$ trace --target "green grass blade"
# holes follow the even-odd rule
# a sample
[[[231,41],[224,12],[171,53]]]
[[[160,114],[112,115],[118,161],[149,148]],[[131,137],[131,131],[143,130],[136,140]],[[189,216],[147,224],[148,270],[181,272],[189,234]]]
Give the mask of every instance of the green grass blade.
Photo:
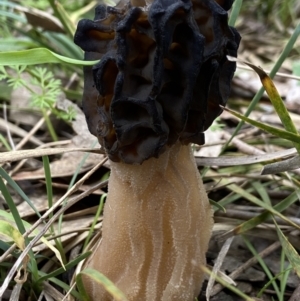
[[[48,32],[44,34],[45,38],[49,41],[50,46],[51,44],[51,50],[47,45],[46,48],[52,51],[54,50],[52,49],[58,49],[54,51],[57,52],[67,57],[70,57],[74,59],[79,59],[83,58],[83,52],[75,43],[74,45],[73,39],[70,38],[62,34],[58,33],[57,33]],[[41,46],[36,46],[39,47]]]
[[[10,12],[0,11],[0,17],[9,18],[13,19],[14,20],[22,23],[26,23],[26,19],[25,18],[18,15]]]
[[[288,111],[285,106],[283,101],[277,89],[272,80],[263,69],[259,68],[252,64],[246,63],[249,66],[254,69],[254,71],[258,74],[263,85],[277,114],[281,120],[282,123],[286,130],[296,134],[298,134],[298,132],[290,116]]]
[[[228,23],[231,26],[235,26],[236,21],[240,13],[241,8],[243,3],[243,0],[235,0],[233,4]]]
[[[277,232],[279,239],[286,255],[293,268],[293,269],[298,276],[299,278],[300,276],[300,256],[290,242],[289,242],[287,238],[283,233],[277,223],[275,219],[273,219]]]
[[[56,16],[61,22],[67,34],[71,37],[73,37],[75,32],[75,26],[72,22],[68,14],[63,7],[58,1],[52,0],[48,0]]]
[[[50,209],[53,205],[53,199],[52,180],[50,166],[49,158],[48,156],[44,156],[42,157],[44,170],[45,175],[46,187],[48,202],[48,206]],[[58,250],[62,260],[63,265],[64,264],[67,262],[63,246],[60,239],[56,238],[55,239],[55,245],[57,250]],[[51,225],[51,232],[54,233],[54,229]],[[50,219],[53,215],[53,213],[52,213],[49,215]]]
[[[11,148],[9,144],[5,138],[1,133],[0,136],[0,141],[5,147],[8,151],[11,151]]]
[[[10,223],[6,221],[2,220],[0,220],[0,233],[6,237],[10,240],[12,239],[16,244],[20,250],[24,250],[25,246],[25,242],[23,237],[21,233]]]
[[[254,228],[260,224],[266,221],[272,217],[271,213],[267,211],[265,211],[257,216],[252,218],[245,222],[241,224],[229,232],[233,232],[236,235],[245,233],[250,230]],[[293,192],[293,193],[288,196],[288,197],[281,201],[273,207],[274,210],[278,212],[282,212],[293,204],[298,201],[298,197],[297,192]]]
[[[18,5],[14,3],[13,3],[9,0],[10,1],[4,0],[0,0],[0,5],[5,6],[12,8],[14,8]]]
[[[237,112],[227,108],[224,108],[224,110],[230,113],[236,117],[260,129],[271,134],[287,140],[291,141],[295,143],[300,143],[300,135],[283,130],[254,120],[247,117]]]
[[[232,192],[233,193],[231,193],[223,198],[218,202],[219,204],[220,205],[224,207],[227,205],[232,203],[239,199],[240,199],[240,195],[236,194]],[[250,187],[246,189],[246,192],[250,193],[250,194],[254,192],[255,191],[253,187]],[[270,185],[270,182],[267,182],[262,185]],[[228,186],[226,184],[224,185]],[[227,181],[225,182],[228,183]]]
[[[270,73],[270,78],[273,78],[280,68],[285,60],[288,56],[293,48],[294,45],[297,40],[297,39],[300,34],[300,22],[295,29],[289,40],[285,46],[281,54],[275,64]],[[264,91],[265,91],[263,87],[261,87],[252,100],[247,110],[244,115],[244,116],[248,117],[255,107],[263,95]],[[244,122],[245,121],[241,120],[234,131],[231,137],[222,148],[222,152],[226,149],[232,140],[240,130],[244,123]]]
[[[13,215],[10,213],[0,209],[0,218],[2,217],[4,219],[8,221],[15,222]],[[26,221],[24,220],[22,220],[23,223],[26,229],[32,228],[31,227],[32,225]],[[38,233],[35,229],[33,233],[37,234]]]
[[[1,191],[6,202],[14,218],[14,220],[17,226],[20,233],[24,234],[25,232],[26,231],[19,213],[13,200],[10,194],[6,185],[5,185],[3,180],[1,176],[0,178],[0,191]]]
[[[84,244],[82,248],[82,250],[85,250],[91,238],[94,231],[94,228],[101,213],[103,209],[104,202],[104,198],[105,200],[107,194],[103,194],[100,199],[100,202],[98,207],[97,210],[96,214],[93,220],[93,222],[90,228],[87,236],[85,240]]]
[[[11,187],[26,201],[28,205],[32,208],[39,218],[41,218],[41,216],[38,210],[37,210],[32,202],[19,186],[6,172],[3,168],[0,167],[0,176],[4,178]]]
[[[89,301],[91,300],[88,295],[85,289],[85,287],[83,283],[82,275],[79,273],[76,277],[76,282],[77,288],[79,291],[81,298],[82,301]]]
[[[290,273],[291,269],[290,267],[286,269],[286,271],[280,273],[275,275],[274,277],[265,284],[264,285],[261,289],[257,294],[257,297],[260,298],[268,287],[275,281],[282,277],[286,277],[285,275]],[[280,288],[280,294],[279,301],[283,300],[285,300],[281,298],[281,296],[285,297],[284,296],[285,291],[281,289],[283,288],[281,286]]]
[[[287,268],[285,268],[286,264],[286,260],[285,262],[286,257],[284,249],[282,249],[281,254],[280,267],[280,271],[279,276],[280,274],[280,288],[281,292],[280,299],[279,301],[284,301],[287,284],[290,273],[292,270],[292,266],[290,263]]]
[[[63,281],[60,280],[54,277],[50,278],[48,278],[48,282],[49,281],[55,284],[59,287],[61,287],[64,291],[68,292],[70,290],[70,286]],[[83,300],[83,299],[80,293],[79,294],[75,289],[71,290],[71,295],[75,297],[75,298],[79,300]],[[39,271],[40,276],[43,277],[47,275],[48,274],[41,271]]]
[[[258,74],[263,85],[275,110],[281,121],[283,125],[286,130],[287,131],[295,134],[298,135],[298,132],[296,127],[291,118],[289,113],[286,108],[280,95],[278,92],[276,87],[270,77],[265,73],[263,69],[259,68],[252,64],[248,63],[245,63],[249,66]],[[294,143],[294,145],[300,155],[300,144],[298,143]]]
[[[89,12],[95,8],[98,3],[96,0],[89,1],[85,6],[81,7],[77,10],[72,12],[70,15],[71,20],[76,23],[81,17],[85,15]],[[116,5],[114,2],[114,5],[110,5],[110,6],[114,6]]]
[[[272,205],[271,202],[269,195],[266,189],[262,184],[262,183],[258,181],[255,181],[250,184],[255,188],[255,189],[258,193],[260,197],[264,202],[265,203],[271,206]]]
[[[235,184],[231,184],[229,181],[228,184],[230,184],[226,187],[231,190],[235,193],[239,195],[258,206],[277,216],[291,225],[297,229],[300,229],[300,226],[295,223],[286,217],[278,211],[273,207],[267,204],[266,204],[259,199],[253,195],[249,193],[242,188]],[[224,183],[226,183],[227,179],[224,179]],[[292,195],[297,193],[295,191]]]
[[[42,282],[48,280],[49,278],[53,278],[67,271],[73,267],[78,265],[78,263],[90,256],[92,252],[90,251],[89,251],[82,254],[75,259],[65,265],[65,269],[62,267],[55,270],[51,272],[41,276],[38,281],[38,282]]]
[[[15,204],[8,190],[6,185],[5,185],[1,174],[0,179],[0,189],[13,217],[18,229],[21,234],[25,234],[25,227],[19,213]],[[32,270],[33,277],[36,281],[38,278],[37,270],[38,271],[36,260],[32,251],[29,252],[29,253]],[[25,238],[25,243],[28,244],[28,238]],[[2,168],[0,168],[1,172]]]
[[[244,236],[243,237],[244,241],[250,251],[257,260],[260,265],[271,282],[272,279],[272,285],[278,297],[280,296],[280,291],[276,281],[273,281],[274,279],[274,277],[272,273],[267,266],[264,261],[259,255],[253,246],[248,239]]]
[[[85,275],[93,279],[93,280],[101,285],[113,296],[114,300],[119,301],[128,301],[128,300],[124,294],[124,293],[119,290],[108,278],[101,273],[95,270],[91,269],[85,269],[77,275],[76,280],[77,285],[80,292],[84,298],[84,300],[89,300],[89,298],[86,293],[83,284],[82,280],[82,276]]]
[[[87,61],[74,59],[60,55],[45,48],[37,48],[33,49],[20,51],[0,52],[0,66],[4,66],[27,65],[32,65],[50,63],[57,63],[61,64],[61,63],[65,64],[82,65],[87,66],[94,65],[100,61]]]
[[[220,210],[224,212],[225,214],[226,212],[226,208],[221,205],[217,202],[210,199],[209,200],[211,206],[215,206],[216,208],[214,209],[215,211]]]

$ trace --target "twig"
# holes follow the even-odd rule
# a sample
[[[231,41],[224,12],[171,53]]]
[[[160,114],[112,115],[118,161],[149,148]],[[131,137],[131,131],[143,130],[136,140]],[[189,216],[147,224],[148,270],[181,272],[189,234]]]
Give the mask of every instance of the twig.
[[[15,148],[15,150],[18,150],[22,148],[30,139],[43,124],[45,122],[45,118],[43,116],[37,123],[28,133],[17,145]],[[51,113],[49,110],[47,113],[48,117]]]
[[[72,141],[70,140],[64,140],[62,141],[58,141],[46,143],[42,145],[37,147],[36,149],[52,147],[53,146],[59,146],[63,145],[68,144]],[[10,176],[14,175],[27,161],[29,159],[24,159],[20,161],[9,173]]]
[[[214,279],[213,275],[217,275],[223,263],[227,253],[229,249],[234,238],[234,236],[233,236],[229,238],[228,238],[223,245],[221,250],[219,253],[216,261],[213,268],[212,273],[210,276],[207,287],[206,292],[206,297],[207,301],[209,301],[211,294],[213,290],[213,286],[215,282],[215,277]]]
[[[242,141],[236,137],[232,139],[231,144],[238,148],[241,152],[250,155],[261,155],[265,154],[265,152]],[[228,140],[231,138],[231,135],[228,133],[224,131],[223,133],[223,137]]]

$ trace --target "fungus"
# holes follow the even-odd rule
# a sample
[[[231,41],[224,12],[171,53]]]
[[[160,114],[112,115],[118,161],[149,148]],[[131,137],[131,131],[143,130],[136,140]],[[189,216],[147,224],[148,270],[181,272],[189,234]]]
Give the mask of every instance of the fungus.
[[[97,137],[110,159],[111,172],[104,214],[102,237],[86,266],[102,272],[124,292],[130,301],[194,300],[200,292],[204,275],[200,267],[206,263],[205,257],[213,223],[210,205],[191,150],[191,143],[204,144],[204,132],[221,112],[220,105],[224,106],[229,95],[230,85],[236,64],[227,60],[226,55],[236,56],[240,38],[238,32],[227,25],[227,11],[231,6],[233,0],[130,0],[120,2],[117,7],[99,5],[96,9],[95,20],[80,20],[75,36],[75,43],[85,50],[85,60],[102,59],[93,67],[84,67],[84,80],[83,108],[90,132]],[[92,300],[108,301],[114,299],[101,286],[86,276],[83,283]]]

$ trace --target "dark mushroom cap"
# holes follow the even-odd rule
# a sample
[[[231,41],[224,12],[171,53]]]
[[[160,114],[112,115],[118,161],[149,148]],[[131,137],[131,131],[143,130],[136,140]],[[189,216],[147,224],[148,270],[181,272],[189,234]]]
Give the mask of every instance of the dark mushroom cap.
[[[204,132],[221,112],[220,105],[224,106],[229,96],[231,80],[236,67],[235,63],[227,61],[226,55],[236,56],[240,37],[234,28],[228,27],[226,10],[231,7],[233,0],[154,0],[151,6],[147,6],[144,0],[124,1],[115,8],[101,5],[97,7],[94,21],[90,20],[80,20],[75,37],[75,43],[85,51],[85,60],[102,59],[94,68],[86,67],[84,71],[84,84],[83,107],[90,132],[95,135],[106,150],[111,160],[134,164],[139,164],[151,157],[158,157],[167,147],[179,141],[183,144],[193,143],[204,144]]]

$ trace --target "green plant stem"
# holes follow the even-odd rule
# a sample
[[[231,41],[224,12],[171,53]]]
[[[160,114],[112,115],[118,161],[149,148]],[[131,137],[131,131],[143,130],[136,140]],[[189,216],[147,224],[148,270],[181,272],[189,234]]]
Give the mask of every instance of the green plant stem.
[[[293,33],[278,59],[275,64],[270,73],[269,76],[273,79],[276,74],[291,51],[300,33],[300,23],[299,23]],[[245,112],[244,116],[248,117],[255,107],[262,96],[265,90],[262,86],[252,100],[246,112]],[[244,125],[244,121],[240,121],[236,128],[231,137],[225,144],[222,148],[220,155],[223,153],[230,143],[240,130],[243,125]]]
[[[51,122],[48,114],[46,110],[42,109],[42,113],[45,120],[46,125],[53,141],[58,141],[58,138],[56,133],[53,127],[52,122]]]

